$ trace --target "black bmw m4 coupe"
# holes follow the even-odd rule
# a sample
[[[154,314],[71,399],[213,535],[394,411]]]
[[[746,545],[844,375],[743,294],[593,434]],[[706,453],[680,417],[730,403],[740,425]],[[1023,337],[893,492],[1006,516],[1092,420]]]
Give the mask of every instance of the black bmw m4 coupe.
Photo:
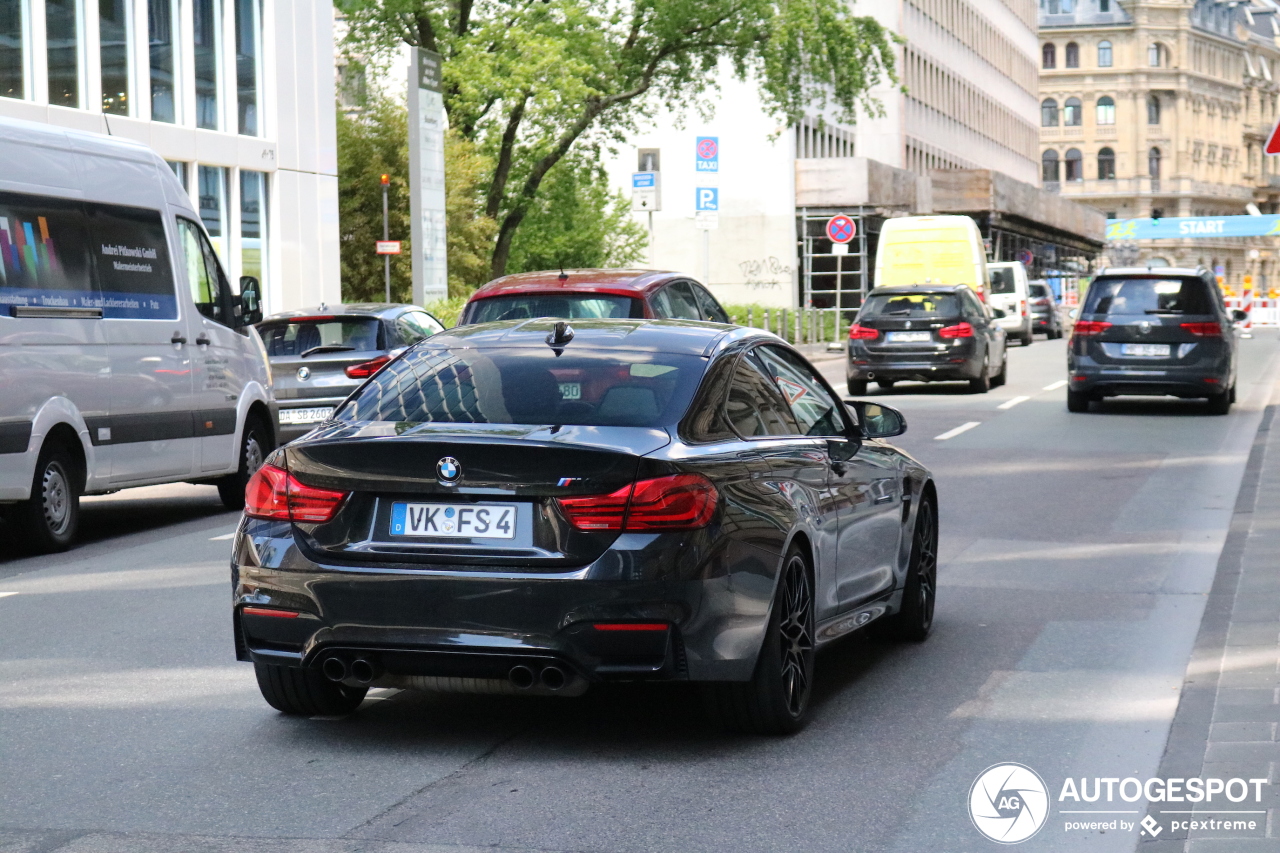
[[[357,389],[318,429],[276,451],[252,479],[233,552],[234,628],[238,659],[253,662],[265,701],[284,713],[334,715],[354,711],[370,687],[574,696],[598,682],[654,680],[698,681],[712,713],[728,728],[757,733],[788,733],[802,725],[810,698],[817,647],[867,627],[907,640],[922,641],[931,629],[936,588],[937,498],[929,471],[883,440],[906,429],[898,411],[864,401],[845,404],[801,354],[770,333],[726,325],[673,320],[556,321],[545,318],[470,326],[434,335],[409,349]]]

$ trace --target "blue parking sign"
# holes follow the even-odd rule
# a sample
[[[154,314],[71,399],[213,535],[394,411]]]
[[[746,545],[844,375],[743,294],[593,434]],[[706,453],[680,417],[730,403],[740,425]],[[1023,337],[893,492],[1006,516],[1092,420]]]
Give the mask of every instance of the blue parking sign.
[[[700,187],[696,189],[696,195],[695,210],[699,212],[710,211],[718,211],[718,188],[714,187]]]

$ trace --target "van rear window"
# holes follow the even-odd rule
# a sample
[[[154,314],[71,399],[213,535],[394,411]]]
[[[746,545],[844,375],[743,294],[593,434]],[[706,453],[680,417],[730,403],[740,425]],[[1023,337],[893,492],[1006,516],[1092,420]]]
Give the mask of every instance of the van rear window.
[[[909,317],[940,316],[959,316],[960,308],[954,293],[925,292],[916,293],[899,293],[872,295],[866,301],[860,313],[861,318],[877,315]]]
[[[991,292],[995,294],[1014,294],[1016,291],[1015,274],[1013,270],[1006,268],[994,268],[990,270]]]
[[[1148,314],[1184,314],[1201,315],[1215,313],[1206,284],[1198,278],[1153,278],[1108,278],[1095,280],[1089,289],[1083,310],[1085,314],[1137,315]]]

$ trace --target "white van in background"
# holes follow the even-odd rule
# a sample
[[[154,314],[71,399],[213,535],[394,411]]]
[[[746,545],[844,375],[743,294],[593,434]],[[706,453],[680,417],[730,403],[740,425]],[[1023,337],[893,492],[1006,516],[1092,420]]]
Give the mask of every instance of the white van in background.
[[[0,514],[4,533],[22,537],[33,552],[67,549],[76,535],[79,496],[179,480],[215,484],[229,510],[242,507],[246,481],[274,445],[275,408],[265,350],[251,324],[261,319],[259,282],[243,277],[238,295],[227,280],[191,201],[164,161],[148,148],[135,142],[0,118]]]
[[[1004,316],[998,316],[996,322],[1012,338],[1017,338],[1022,346],[1029,346],[1033,340],[1033,318],[1030,301],[1029,281],[1025,266],[1020,262],[988,262],[991,288],[990,304],[992,308],[1002,311]]]

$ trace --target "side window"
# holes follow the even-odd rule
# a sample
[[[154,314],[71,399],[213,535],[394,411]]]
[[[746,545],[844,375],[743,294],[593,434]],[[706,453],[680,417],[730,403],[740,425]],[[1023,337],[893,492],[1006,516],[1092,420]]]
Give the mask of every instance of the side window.
[[[104,301],[104,318],[172,319],[177,317],[177,304],[168,245],[161,214],[154,210],[89,203],[87,208],[98,282]]]
[[[403,343],[409,345],[435,334],[443,330],[443,326],[432,317],[424,312],[410,311],[401,316],[396,323],[397,332]]]
[[[189,220],[178,217],[181,243],[188,280],[196,307],[200,314],[209,319],[227,326],[234,325],[230,316],[231,296],[229,284],[222,272],[212,248],[198,226]]]
[[[678,281],[669,285],[660,292],[668,301],[669,309],[665,316],[677,319],[702,320],[702,317],[691,288],[688,282]]]
[[[88,256],[89,236],[81,202],[6,192],[0,194],[0,287],[0,305],[88,308],[102,307],[103,303],[91,279]]]
[[[844,435],[844,426],[838,403],[809,368],[794,357],[792,353],[770,346],[761,346],[754,351],[781,393],[788,403],[803,435],[814,437],[838,437]]]
[[[738,362],[726,402],[726,416],[736,432],[743,437],[797,435],[799,430],[789,411],[770,380],[766,378],[749,358],[743,357]]]
[[[961,292],[966,317],[972,320],[982,321],[986,319],[986,315],[982,304],[972,290],[966,287]]]
[[[701,310],[702,319],[710,321],[728,324],[730,320],[725,312],[707,290],[695,283],[692,288],[696,300]]]

